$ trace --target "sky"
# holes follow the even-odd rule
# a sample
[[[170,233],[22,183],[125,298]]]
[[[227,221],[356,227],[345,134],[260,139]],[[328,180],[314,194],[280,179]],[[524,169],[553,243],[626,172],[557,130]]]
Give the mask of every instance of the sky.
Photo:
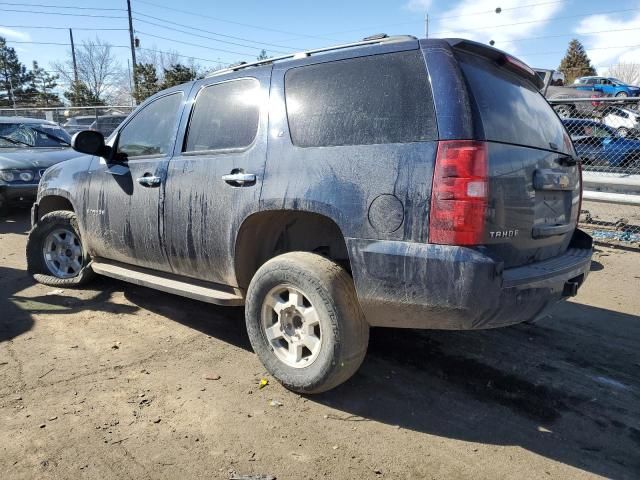
[[[425,13],[429,18],[429,37],[462,37],[488,43],[493,40],[496,47],[518,56],[533,67],[556,68],[571,38],[578,38],[585,46],[594,66],[602,73],[611,65],[623,62],[640,62],[640,0],[618,0],[611,2],[588,0],[469,0],[448,1],[428,0],[332,0],[314,1],[200,0],[179,2],[166,0],[131,0],[136,35],[140,40],[141,54],[150,50],[174,51],[183,56],[186,64],[192,56],[205,70],[221,62],[225,64],[253,60],[264,47],[270,57],[289,52],[360,40],[367,35],[379,33],[425,36]],[[72,28],[76,44],[97,37],[114,45],[114,50],[124,69],[130,56],[126,0],[12,0],[0,3],[0,33],[17,52],[22,62],[30,66],[33,59],[48,70],[54,61],[63,60],[68,54],[69,34],[67,28]]]

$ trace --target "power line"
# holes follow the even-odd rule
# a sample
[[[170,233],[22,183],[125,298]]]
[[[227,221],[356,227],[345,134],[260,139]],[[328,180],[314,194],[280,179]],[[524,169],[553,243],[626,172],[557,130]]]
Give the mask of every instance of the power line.
[[[7,9],[3,8],[2,11],[5,12],[26,13],[39,14],[51,15],[64,16],[79,17],[102,18],[120,19],[124,19],[127,17],[121,16],[104,15],[82,14],[76,14],[56,12],[44,11],[23,10],[11,9]]]
[[[156,17],[138,12],[133,12],[137,15],[139,15],[159,21],[189,29],[198,31],[221,37],[234,39],[247,42],[254,43],[265,46],[269,46],[281,48],[290,49],[291,47],[263,42],[256,41],[249,39],[219,33],[183,24],[162,19],[163,18]],[[136,18],[136,21],[140,21],[144,22],[146,21]],[[161,25],[153,24],[161,27],[168,28]],[[151,23],[147,21],[146,23]]]
[[[546,5],[553,4],[562,3],[566,0],[551,0],[551,1],[536,3],[525,5],[520,5],[518,6],[501,8],[501,12],[512,10],[516,10],[524,8],[529,8]],[[431,17],[431,19],[444,19],[459,18],[468,16],[472,16],[488,14],[497,14],[496,9],[479,12],[472,12],[464,14],[445,16],[439,16]]]
[[[44,26],[22,25],[0,25],[0,27],[9,28],[41,29],[62,30],[68,30],[69,27],[62,27]],[[125,31],[129,29],[123,28],[98,28],[76,27],[70,27],[74,30],[100,31]]]
[[[137,0],[137,3],[145,4],[159,8],[177,12],[202,18],[206,18],[222,22],[251,28],[285,34],[288,35],[295,35],[302,38],[312,38],[332,41],[334,40],[324,37],[297,33],[276,29],[239,22],[206,15],[200,12],[193,12],[169,7],[143,0]]]
[[[178,32],[197,37],[208,39],[219,42],[232,45],[241,46],[246,48],[259,49],[263,48],[263,46],[268,44],[260,44],[260,46],[254,46],[248,45],[217,39],[213,37],[190,32],[186,31],[144,20],[134,17],[135,21],[151,25]],[[271,49],[270,50],[271,52],[278,53],[289,53],[287,52]]]
[[[152,34],[147,33],[136,29],[136,33],[137,33],[151,37],[169,41],[195,47],[202,48],[214,51],[218,51],[231,54],[243,56],[249,56],[252,55],[247,53],[243,53],[227,50],[221,49],[217,49],[212,47],[208,47],[200,45],[193,43],[176,40],[169,38]]]
[[[640,27],[633,27],[635,28],[615,29],[606,30],[598,31],[586,32],[577,34],[577,33],[562,34],[556,35],[550,35],[534,37],[522,38],[501,42],[499,44],[506,44],[515,43],[523,41],[535,40],[557,38],[581,36],[588,36],[607,33],[612,33],[619,32],[640,30]]]
[[[421,19],[419,20],[415,20],[390,24],[381,24],[365,26],[357,29],[330,32],[325,35],[337,35],[381,28],[406,25],[414,25],[425,21]],[[447,15],[435,16],[429,15],[429,20],[435,20],[450,19],[491,14],[496,14],[495,9],[491,10],[480,11],[454,15]],[[550,0],[550,1],[512,7],[501,8],[501,11],[514,10],[525,8],[530,8],[544,5],[560,3],[564,2],[566,0]]]
[[[178,57],[204,61],[206,62],[219,64],[220,63],[225,63],[220,59],[210,59],[193,56],[189,55],[185,55],[174,52],[164,51],[162,50],[139,47],[138,49],[157,53],[161,53],[167,55],[174,55]],[[6,40],[6,43],[25,44],[47,45],[62,46],[71,46],[71,43],[53,42],[44,42],[28,41]],[[115,48],[124,48],[128,49],[131,47],[127,45],[109,45],[110,47]]]
[[[40,4],[18,3],[4,2],[0,2],[0,5],[5,5],[27,7],[33,7],[56,8],[62,9],[85,10],[89,10],[112,11],[124,11],[124,9],[112,8],[85,7],[75,6],[63,6],[51,4]]]
[[[624,49],[627,48],[639,48],[640,44],[636,44],[634,45],[608,46],[606,47],[585,47],[585,50],[589,51],[596,50]],[[518,55],[520,56],[537,56],[562,54],[567,51],[557,51],[555,52],[538,52],[524,53]]]
[[[436,35],[448,33],[467,32],[473,32],[479,30],[489,30],[497,28],[517,26],[519,25],[532,24],[544,22],[555,22],[561,20],[600,15],[615,13],[620,13],[636,11],[640,10],[640,9],[637,8],[618,10],[611,11],[572,15],[567,16],[550,18],[551,19],[536,20],[496,25],[492,25],[468,29],[444,30],[439,32],[435,32],[432,34]]]

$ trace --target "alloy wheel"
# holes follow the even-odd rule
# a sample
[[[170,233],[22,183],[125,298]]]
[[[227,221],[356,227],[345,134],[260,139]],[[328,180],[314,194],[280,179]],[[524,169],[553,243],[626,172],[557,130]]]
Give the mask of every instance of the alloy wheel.
[[[303,368],[312,364],[316,359],[321,349],[322,339],[322,333],[318,313],[305,294],[298,289],[290,285],[279,285],[271,290],[266,296],[263,302],[261,323],[264,334],[273,352],[279,360],[288,366],[295,368]]]

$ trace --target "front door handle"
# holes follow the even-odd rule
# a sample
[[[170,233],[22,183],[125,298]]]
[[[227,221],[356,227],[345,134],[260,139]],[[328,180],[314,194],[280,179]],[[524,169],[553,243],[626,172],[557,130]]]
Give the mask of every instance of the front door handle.
[[[237,173],[233,173],[224,175],[221,177],[223,181],[235,186],[241,186],[254,183],[256,182],[256,174],[239,172]]]
[[[137,179],[137,182],[141,185],[147,187],[156,187],[160,185],[161,183],[161,178],[150,174],[145,174],[144,176]]]

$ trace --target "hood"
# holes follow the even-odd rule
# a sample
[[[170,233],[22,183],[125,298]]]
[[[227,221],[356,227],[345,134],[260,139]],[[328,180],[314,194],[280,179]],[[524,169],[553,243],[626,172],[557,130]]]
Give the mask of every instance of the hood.
[[[38,169],[47,168],[57,163],[83,155],[70,148],[19,148],[0,148],[0,169]]]

